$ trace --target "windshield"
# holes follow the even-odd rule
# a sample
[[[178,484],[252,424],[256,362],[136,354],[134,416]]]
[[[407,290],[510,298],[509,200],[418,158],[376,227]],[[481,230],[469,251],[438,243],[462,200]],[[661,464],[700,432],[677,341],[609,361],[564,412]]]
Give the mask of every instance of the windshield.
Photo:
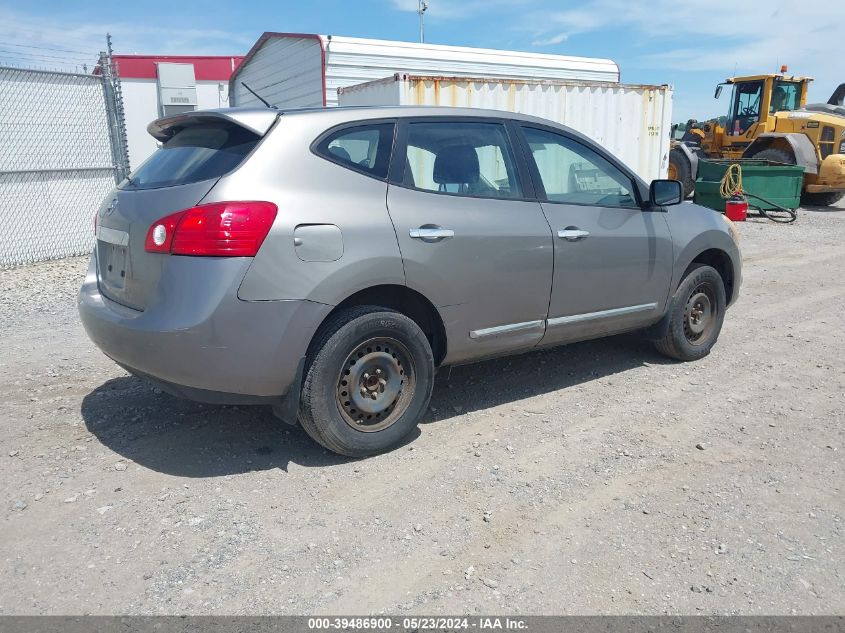
[[[119,187],[123,189],[151,189],[192,183],[220,177],[236,168],[258,143],[259,136],[239,126],[226,122],[215,122],[195,125],[181,129],[136,170]]]

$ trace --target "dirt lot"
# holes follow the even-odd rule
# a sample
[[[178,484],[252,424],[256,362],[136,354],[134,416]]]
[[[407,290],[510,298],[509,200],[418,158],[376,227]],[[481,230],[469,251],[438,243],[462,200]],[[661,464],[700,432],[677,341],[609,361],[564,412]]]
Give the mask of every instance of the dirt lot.
[[[205,406],[175,399],[126,374],[95,349],[78,323],[74,296],[87,262],[80,258],[0,272],[0,331],[2,335],[0,425],[0,614],[121,613],[651,613],[840,614],[845,612],[845,468],[845,339],[841,333],[845,280],[845,215],[845,210],[805,211],[791,227],[754,219],[741,227],[746,276],[739,303],[730,311],[719,343],[711,356],[693,365],[668,362],[633,335],[463,367],[439,376],[430,411],[416,438],[390,454],[358,461],[340,459],[317,448],[301,431],[277,423],[267,409]]]

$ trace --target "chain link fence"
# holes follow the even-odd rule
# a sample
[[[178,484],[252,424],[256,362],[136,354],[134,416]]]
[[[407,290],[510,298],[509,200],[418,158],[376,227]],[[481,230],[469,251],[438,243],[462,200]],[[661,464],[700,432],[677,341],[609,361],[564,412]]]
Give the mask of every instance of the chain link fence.
[[[126,172],[128,160],[119,81],[109,55],[103,54],[95,75],[4,67],[0,66],[0,204],[3,210],[3,230],[0,234],[0,268],[87,253],[93,246],[93,215],[103,200]]]

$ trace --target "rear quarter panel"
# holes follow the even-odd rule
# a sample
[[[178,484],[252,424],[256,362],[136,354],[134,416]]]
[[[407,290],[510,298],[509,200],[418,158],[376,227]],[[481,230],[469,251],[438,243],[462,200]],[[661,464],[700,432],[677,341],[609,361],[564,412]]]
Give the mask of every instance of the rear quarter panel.
[[[244,300],[302,299],[333,305],[360,290],[373,285],[405,283],[402,261],[395,233],[386,205],[387,183],[342,167],[311,153],[310,144],[325,130],[339,122],[326,115],[283,115],[269,137],[237,172],[222,179],[204,200],[268,200],[278,205],[278,214],[273,226],[241,285],[237,296]],[[342,237],[342,255],[334,261],[303,261],[297,254],[294,244],[294,232],[297,226],[323,224],[338,226]]]

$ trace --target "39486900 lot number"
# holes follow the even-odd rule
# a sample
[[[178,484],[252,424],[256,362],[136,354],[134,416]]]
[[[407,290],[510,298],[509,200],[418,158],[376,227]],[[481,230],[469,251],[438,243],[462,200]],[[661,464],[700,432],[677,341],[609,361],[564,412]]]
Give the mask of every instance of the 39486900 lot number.
[[[391,629],[393,624],[392,618],[386,617],[354,617],[350,618],[309,618],[307,625],[309,630],[371,630],[378,631]]]

